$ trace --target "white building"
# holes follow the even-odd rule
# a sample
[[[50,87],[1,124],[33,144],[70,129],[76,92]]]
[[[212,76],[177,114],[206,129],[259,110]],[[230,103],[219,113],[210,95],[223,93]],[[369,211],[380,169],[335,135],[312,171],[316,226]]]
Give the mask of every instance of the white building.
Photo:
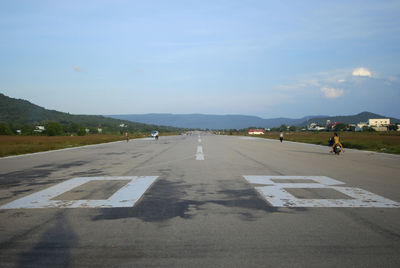
[[[265,134],[265,130],[263,129],[249,129],[248,132],[248,134],[253,135],[260,135]]]
[[[36,126],[34,132],[41,133],[44,131],[45,131],[45,127],[43,126]]]
[[[362,129],[363,127],[367,127],[368,125],[368,123],[361,122],[359,123],[355,126]]]
[[[386,118],[382,118],[384,119],[369,119],[369,122],[368,123],[370,127],[379,127],[386,126],[390,125],[390,119]]]
[[[325,130],[325,127],[318,126],[317,123],[311,123],[308,128],[308,130],[314,131],[318,131]]]
[[[387,128],[390,124],[390,119],[386,118],[382,118],[380,119],[369,119],[369,126],[371,127],[377,131],[386,131],[389,129]]]

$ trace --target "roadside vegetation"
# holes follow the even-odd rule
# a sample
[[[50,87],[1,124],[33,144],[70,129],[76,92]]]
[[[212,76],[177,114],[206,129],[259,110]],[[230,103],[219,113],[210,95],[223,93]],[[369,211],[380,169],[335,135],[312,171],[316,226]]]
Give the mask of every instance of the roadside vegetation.
[[[348,148],[381,152],[397,154],[400,154],[400,132],[337,132],[345,149]],[[328,146],[329,137],[333,137],[333,132],[284,132],[284,140],[314,144],[323,145]],[[264,138],[279,139],[279,132],[275,132],[271,133],[265,133]]]
[[[343,131],[337,131],[338,135],[340,136],[341,142],[345,149],[348,148],[396,154],[400,154],[400,131],[387,131],[383,132],[365,131],[361,132]],[[292,131],[286,130],[284,133],[284,141],[290,141],[307,143],[328,146],[329,137],[333,136],[334,131],[325,132],[309,131]],[[245,130],[229,130],[220,132],[221,134],[230,135],[251,136],[279,140],[279,136],[280,132],[278,128],[273,131],[267,132],[263,135],[249,135],[246,128]]]
[[[130,139],[141,138],[150,136],[151,131],[158,130],[161,136],[172,135],[176,135],[182,130],[178,128],[161,126],[150,125],[135,123],[123,123],[118,126],[115,122],[109,123],[104,123],[99,126],[94,126],[94,124],[80,124],[72,122],[66,122],[62,123],[54,121],[51,121],[40,125],[32,124],[8,123],[0,122],[0,157],[60,149],[95,144],[117,141],[125,139],[125,133],[128,133]]]
[[[0,157],[47,151],[89,145],[125,140],[125,136],[121,134],[90,134],[92,135],[74,136],[50,136],[38,135],[34,136],[10,135],[0,135]],[[132,133],[128,135],[130,139],[149,137],[149,133]],[[168,132],[164,133],[160,133],[160,136],[176,135],[179,133],[173,132]]]
[[[76,136],[6,136],[2,135],[4,136],[0,136],[0,157],[22,154],[53,150],[95,144],[110,142],[115,141],[122,140],[125,138],[119,135],[98,135]]]

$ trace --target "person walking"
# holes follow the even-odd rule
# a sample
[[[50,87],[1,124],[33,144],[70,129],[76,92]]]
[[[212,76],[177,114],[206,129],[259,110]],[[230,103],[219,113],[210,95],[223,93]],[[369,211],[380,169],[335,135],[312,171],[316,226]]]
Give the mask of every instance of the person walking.
[[[282,144],[283,138],[283,132],[281,130],[280,135],[280,141]]]
[[[127,142],[129,142],[129,136],[128,132],[125,132],[125,137]]]

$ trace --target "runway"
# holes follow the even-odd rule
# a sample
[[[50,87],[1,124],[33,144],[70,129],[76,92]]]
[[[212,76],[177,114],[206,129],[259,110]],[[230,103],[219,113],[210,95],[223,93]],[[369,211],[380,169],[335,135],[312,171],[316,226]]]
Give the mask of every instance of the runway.
[[[347,150],[339,156],[331,155],[328,147],[259,138],[212,135],[206,132],[197,132],[193,135],[162,137],[157,141],[152,139],[134,140],[24,156],[0,159],[0,262],[2,267],[189,267],[400,267],[400,156],[353,150]]]

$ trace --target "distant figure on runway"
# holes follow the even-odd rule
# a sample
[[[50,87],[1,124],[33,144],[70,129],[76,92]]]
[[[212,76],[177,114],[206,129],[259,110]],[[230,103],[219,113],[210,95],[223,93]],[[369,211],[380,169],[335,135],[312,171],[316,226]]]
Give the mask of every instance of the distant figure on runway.
[[[128,132],[125,132],[125,137],[127,142],[129,142],[129,136]]]
[[[282,144],[283,138],[283,132],[281,130],[280,135],[280,141]]]

